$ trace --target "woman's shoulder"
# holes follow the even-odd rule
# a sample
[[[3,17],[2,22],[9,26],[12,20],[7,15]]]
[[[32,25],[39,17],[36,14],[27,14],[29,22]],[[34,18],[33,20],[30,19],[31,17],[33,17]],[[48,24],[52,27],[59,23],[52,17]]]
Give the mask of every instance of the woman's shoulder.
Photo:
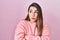
[[[47,24],[43,24],[44,27],[49,26]]]
[[[18,22],[21,23],[27,22],[27,20],[23,19]]]
[[[48,29],[48,25],[46,24],[44,24],[43,27],[43,29]]]
[[[28,21],[24,19],[21,20],[17,23],[19,24],[23,24],[23,25],[27,23]]]
[[[26,23],[28,22],[25,20],[21,20],[17,23],[16,27],[23,27],[23,28],[28,25]]]

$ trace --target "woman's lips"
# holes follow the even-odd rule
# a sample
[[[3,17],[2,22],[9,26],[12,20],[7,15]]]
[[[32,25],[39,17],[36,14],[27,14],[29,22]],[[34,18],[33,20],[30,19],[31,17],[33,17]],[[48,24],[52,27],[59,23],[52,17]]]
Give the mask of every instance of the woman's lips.
[[[36,18],[31,18],[34,20]]]

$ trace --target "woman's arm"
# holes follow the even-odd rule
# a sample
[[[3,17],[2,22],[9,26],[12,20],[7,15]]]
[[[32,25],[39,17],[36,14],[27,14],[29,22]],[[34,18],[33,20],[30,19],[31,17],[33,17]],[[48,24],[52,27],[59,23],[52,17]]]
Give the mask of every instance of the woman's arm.
[[[42,32],[41,40],[50,40],[50,36],[49,32],[48,27],[46,24],[43,29],[43,34]]]
[[[26,35],[25,38],[28,40],[41,40],[39,36],[30,35]]]
[[[24,27],[26,26],[24,24],[26,23],[24,21],[20,21],[16,27],[15,33],[14,40],[38,40],[40,38],[38,36],[30,35],[29,34],[25,35],[25,33],[26,29]]]
[[[48,30],[48,26],[46,24],[43,29],[43,32],[41,37],[39,36],[30,35],[26,35],[26,39],[29,40],[50,40],[49,31]]]
[[[24,22],[20,22],[17,26],[15,31],[15,35],[14,40],[49,40],[49,32],[47,27],[46,25],[43,30],[43,34],[40,38],[40,36],[28,35],[30,34],[26,35],[25,36],[25,31],[26,31],[24,27],[24,25],[25,27]]]
[[[17,24],[15,32],[14,40],[25,40],[25,31],[26,31],[24,27],[24,21],[21,21]]]
[[[27,35],[25,34],[26,30],[24,27],[26,26],[24,24],[26,23],[24,21],[20,21],[18,25],[16,27],[15,33],[14,40],[39,40],[40,37],[28,34]]]

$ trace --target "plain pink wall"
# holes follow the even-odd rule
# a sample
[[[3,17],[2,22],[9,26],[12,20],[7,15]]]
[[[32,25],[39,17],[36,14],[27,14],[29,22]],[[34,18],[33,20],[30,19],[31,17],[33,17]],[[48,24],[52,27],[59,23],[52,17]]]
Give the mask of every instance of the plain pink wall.
[[[29,5],[33,2],[37,2],[40,6],[41,5],[43,13],[44,21],[44,23],[48,25],[50,33],[50,36],[51,40],[60,40],[60,30],[59,32],[60,26],[60,0],[0,0],[0,40],[13,40],[14,38],[14,34],[15,28],[17,24],[19,21],[20,20],[25,18],[27,14],[27,9]]]

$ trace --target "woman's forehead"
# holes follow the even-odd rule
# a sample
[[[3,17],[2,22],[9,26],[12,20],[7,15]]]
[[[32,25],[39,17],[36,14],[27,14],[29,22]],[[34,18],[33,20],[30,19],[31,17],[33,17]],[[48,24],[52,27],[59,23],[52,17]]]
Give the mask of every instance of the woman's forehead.
[[[37,12],[37,8],[33,6],[32,7],[31,5],[30,10],[36,10]]]

